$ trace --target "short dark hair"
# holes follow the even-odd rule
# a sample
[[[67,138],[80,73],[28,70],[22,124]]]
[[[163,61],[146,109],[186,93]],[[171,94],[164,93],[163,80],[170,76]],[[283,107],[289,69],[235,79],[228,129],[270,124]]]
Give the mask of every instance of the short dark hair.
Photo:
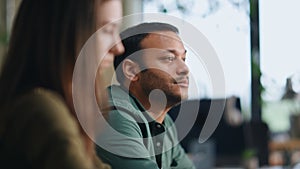
[[[115,57],[114,62],[114,68],[116,72],[116,76],[119,83],[122,83],[125,79],[123,71],[120,67],[118,70],[118,66],[129,56],[138,51],[142,49],[141,44],[140,46],[141,41],[147,37],[150,34],[157,31],[171,31],[177,34],[179,34],[179,30],[174,26],[166,23],[155,22],[152,22],[148,23],[143,23],[129,28],[121,32],[120,36],[125,49],[125,52],[119,56]]]

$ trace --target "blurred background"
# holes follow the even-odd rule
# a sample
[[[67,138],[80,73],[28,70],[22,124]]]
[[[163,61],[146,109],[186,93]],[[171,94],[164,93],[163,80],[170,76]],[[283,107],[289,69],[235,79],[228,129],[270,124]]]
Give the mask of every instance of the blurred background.
[[[213,91],[210,78],[207,72],[201,67],[201,63],[193,58],[193,52],[188,52],[192,56],[187,58],[187,63],[195,77],[195,82],[200,92],[191,92],[189,101],[183,103],[188,105],[196,103],[200,105],[197,119],[193,129],[182,143],[187,152],[189,152],[196,163],[202,163],[197,168],[226,167],[233,167],[249,165],[248,162],[252,160],[253,166],[295,166],[300,160],[300,78],[300,53],[299,46],[300,32],[299,11],[300,1],[295,0],[176,0],[123,0],[124,15],[139,13],[160,13],[175,16],[188,22],[194,26],[205,35],[215,50],[223,68],[226,85],[225,95]],[[15,13],[21,0],[0,0],[0,67],[7,48],[10,33]],[[220,123],[211,138],[205,143],[196,142],[207,115],[210,103],[219,99],[224,100],[226,106]],[[176,119],[177,106],[169,113]],[[143,21],[143,18],[137,18],[137,22]]]

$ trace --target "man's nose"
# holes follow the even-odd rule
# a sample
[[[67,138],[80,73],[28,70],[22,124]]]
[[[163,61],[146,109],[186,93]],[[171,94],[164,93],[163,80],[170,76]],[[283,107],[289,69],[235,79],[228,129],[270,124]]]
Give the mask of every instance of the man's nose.
[[[180,59],[178,63],[177,74],[181,75],[185,75],[189,74],[189,70],[188,66],[187,66],[185,61],[181,60]]]

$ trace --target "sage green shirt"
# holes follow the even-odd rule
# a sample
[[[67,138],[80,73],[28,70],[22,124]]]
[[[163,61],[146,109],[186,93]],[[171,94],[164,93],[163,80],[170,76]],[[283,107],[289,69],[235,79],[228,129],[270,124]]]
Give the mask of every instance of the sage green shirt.
[[[138,101],[119,86],[112,86],[109,88],[110,98],[109,102],[113,109],[108,114],[108,118],[107,120],[109,125],[98,138],[97,142],[99,145],[97,149],[98,154],[104,162],[109,163],[113,169],[156,169],[160,168],[167,169],[195,169],[194,165],[185,153],[183,149],[178,142],[176,128],[171,118],[167,114],[164,120],[163,124],[158,123],[153,120]],[[158,166],[160,160],[161,162],[161,167]]]

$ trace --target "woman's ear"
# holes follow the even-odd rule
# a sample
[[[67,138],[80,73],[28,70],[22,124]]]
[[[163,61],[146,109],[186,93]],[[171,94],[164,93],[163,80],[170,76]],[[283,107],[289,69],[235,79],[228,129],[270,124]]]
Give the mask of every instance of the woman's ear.
[[[140,72],[140,68],[139,65],[135,62],[129,59],[125,59],[123,62],[122,67],[124,74],[125,77],[131,81],[135,81],[138,80],[138,76],[136,75]]]

